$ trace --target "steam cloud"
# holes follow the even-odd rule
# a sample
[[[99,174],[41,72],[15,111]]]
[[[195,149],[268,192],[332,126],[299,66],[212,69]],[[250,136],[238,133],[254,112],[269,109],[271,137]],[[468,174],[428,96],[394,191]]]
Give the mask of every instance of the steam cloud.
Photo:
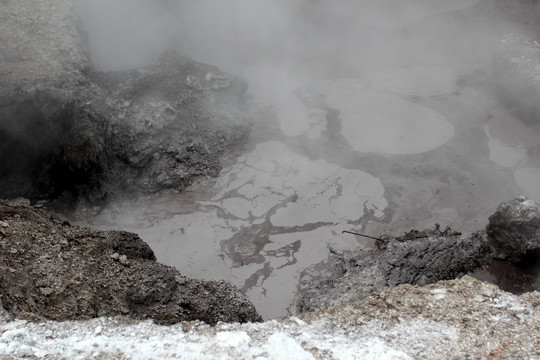
[[[327,78],[358,77],[384,67],[428,66],[434,64],[446,66],[457,76],[478,69],[489,70],[491,63],[491,50],[503,29],[496,29],[497,21],[487,16],[470,19],[448,15],[453,11],[478,4],[480,0],[336,0],[332,1],[312,0],[162,0],[158,1],[140,0],[76,0],[77,8],[90,39],[90,53],[95,67],[101,70],[121,70],[142,66],[155,61],[164,50],[172,48],[196,60],[218,66],[223,70],[245,76],[257,98],[276,105],[278,113],[287,112],[289,119],[301,118],[298,102],[291,96],[300,90],[312,89],[316,81]],[[291,136],[302,130],[302,120],[299,125],[290,127]]]
[[[476,0],[344,0],[325,1],[319,0],[162,0],[158,1],[140,0],[75,0],[84,27],[88,32],[91,58],[94,66],[100,70],[123,70],[149,64],[156,60],[164,50],[173,49],[198,61],[217,66],[225,71],[247,77],[254,98],[265,104],[272,104],[282,123],[282,130],[286,135],[295,136],[307,132],[311,120],[298,95],[302,92],[313,90],[322,79],[363,78],[365,74],[384,69],[433,66],[432,73],[437,72],[436,66],[443,66],[455,82],[458,76],[480,69],[490,72],[492,49],[505,29],[498,29],[495,24],[500,23],[488,15],[475,17],[452,16],[452,12],[487,2]],[[395,72],[390,81],[405,88],[410,79]],[[439,81],[435,76],[431,83]]]

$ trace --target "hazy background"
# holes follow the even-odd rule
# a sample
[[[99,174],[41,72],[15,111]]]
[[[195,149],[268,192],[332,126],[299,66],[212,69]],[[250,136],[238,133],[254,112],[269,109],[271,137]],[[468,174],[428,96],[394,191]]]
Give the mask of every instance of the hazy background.
[[[94,66],[101,70],[121,70],[142,66],[155,61],[164,49],[174,49],[196,60],[218,66],[225,71],[246,76],[250,83],[252,92],[277,103],[296,90],[310,88],[317,79],[347,77],[362,77],[364,73],[383,68],[437,64],[451,68],[458,75],[478,69],[490,70],[491,52],[503,31],[490,9],[491,0],[330,0],[162,0],[158,1],[138,0],[75,0],[84,28],[89,34],[91,56]],[[484,7],[473,17],[451,16],[450,12],[474,5]]]

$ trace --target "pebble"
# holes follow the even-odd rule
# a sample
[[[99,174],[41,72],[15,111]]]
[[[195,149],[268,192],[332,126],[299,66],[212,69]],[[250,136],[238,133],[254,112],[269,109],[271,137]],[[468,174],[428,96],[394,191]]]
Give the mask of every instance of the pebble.
[[[8,223],[4,221],[0,221],[0,227],[5,227],[3,228],[9,227],[9,224]]]
[[[51,288],[47,287],[42,287],[41,289],[40,287],[40,291],[43,295],[47,296],[53,293],[53,290]]]
[[[485,302],[487,299],[484,297],[480,295],[475,295],[473,299],[474,301],[479,302]]]
[[[487,286],[483,286],[480,290],[479,293],[489,298],[493,298],[495,295],[495,293],[492,288],[491,288]]]
[[[128,265],[129,263],[129,261],[126,255],[121,255],[118,260],[119,260],[119,262],[123,265]]]

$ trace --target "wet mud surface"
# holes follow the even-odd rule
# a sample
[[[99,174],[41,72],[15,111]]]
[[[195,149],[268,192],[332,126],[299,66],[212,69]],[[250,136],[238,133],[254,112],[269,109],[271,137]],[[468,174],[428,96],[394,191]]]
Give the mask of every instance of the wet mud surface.
[[[291,138],[279,134],[279,122],[275,120],[254,126],[250,142],[231,155],[218,179],[199,182],[184,193],[170,193],[111,206],[87,222],[94,227],[121,228],[138,233],[151,246],[160,262],[177,267],[183,275],[203,279],[226,279],[244,290],[265,318],[283,316],[297,288],[300,275],[306,268],[323,270],[330,249],[355,249],[372,247],[372,242],[341,231],[352,230],[377,236],[383,233],[399,234],[407,229],[431,227],[435,223],[450,225],[466,234],[485,227],[488,217],[500,203],[525,190],[516,183],[514,173],[521,163],[505,166],[498,163],[486,131],[499,107],[487,94],[469,87],[449,94],[425,97],[400,95],[400,101],[413,102],[438,113],[453,128],[454,136],[439,146],[421,153],[401,155],[355,151],[341,132],[343,120],[339,109],[321,106],[326,112],[327,126],[316,140],[306,136]],[[505,121],[517,121],[509,117]]]
[[[412,228],[430,228],[436,223],[461,231],[464,236],[485,228],[489,217],[500,203],[521,194],[540,202],[540,192],[536,185],[540,179],[538,148],[539,128],[521,121],[511,111],[500,104],[490,90],[490,77],[481,66],[471,68],[470,58],[441,61],[437,58],[426,59],[406,53],[392,53],[392,47],[401,39],[390,31],[388,38],[395,37],[386,50],[392,61],[382,64],[363,63],[361,71],[345,71],[337,75],[322,74],[309,88],[286,92],[279,97],[267,96],[249,75],[253,68],[244,71],[257,105],[252,115],[254,122],[249,139],[223,159],[223,169],[217,179],[200,180],[181,194],[173,191],[133,201],[118,202],[100,210],[97,215],[79,214],[78,223],[100,228],[119,228],[135,232],[152,247],[159,262],[177,267],[183,275],[203,279],[225,279],[245,291],[264,318],[283,317],[297,290],[299,278],[308,269],[311,274],[324,273],[330,250],[367,249],[373,247],[372,241],[341,233],[345,230],[376,236],[386,233],[398,235]],[[407,27],[407,34],[424,32],[441,18],[427,14],[421,21]],[[500,263],[493,263],[486,271],[477,275],[501,283],[514,281],[501,279]],[[528,289],[537,286],[538,281],[523,275],[522,279]],[[486,19],[476,18],[471,32],[482,26]],[[460,7],[474,6],[478,1],[465,1]],[[442,37],[436,45],[440,48],[446,39]]]

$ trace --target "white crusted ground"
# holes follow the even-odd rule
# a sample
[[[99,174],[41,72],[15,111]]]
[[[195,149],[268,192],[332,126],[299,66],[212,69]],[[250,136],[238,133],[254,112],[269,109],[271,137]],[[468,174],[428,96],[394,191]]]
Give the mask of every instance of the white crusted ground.
[[[421,288],[406,285],[386,290],[359,303],[304,315],[302,319],[293,317],[280,321],[273,320],[257,324],[218,324],[214,328],[202,323],[185,323],[172,326],[158,326],[150,321],[137,322],[123,318],[100,318],[86,321],[33,323],[20,320],[0,323],[0,353],[6,357],[93,359],[123,358],[128,359],[267,359],[440,359],[457,358],[480,359],[485,358],[540,359],[540,293],[533,293],[518,297],[501,291],[495,286],[466,277],[460,280],[444,282]]]

